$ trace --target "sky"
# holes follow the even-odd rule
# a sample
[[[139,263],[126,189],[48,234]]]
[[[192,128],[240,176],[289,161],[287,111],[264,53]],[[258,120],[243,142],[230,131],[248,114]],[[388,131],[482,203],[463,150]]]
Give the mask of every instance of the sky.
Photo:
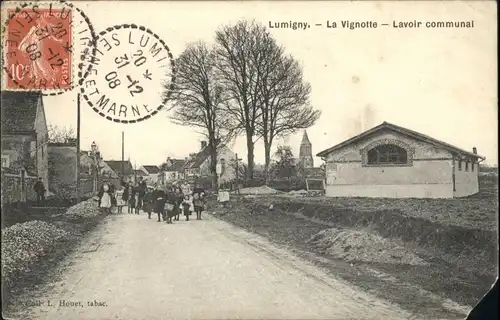
[[[89,2],[77,1],[76,5],[84,11],[98,32],[112,25],[131,23],[146,26],[159,35],[169,47],[174,57],[180,55],[188,43],[201,40],[212,44],[215,32],[221,26],[234,23],[241,19],[253,19],[268,26],[269,21],[306,21],[312,24],[330,21],[375,21],[392,25],[393,21],[474,21],[474,28],[453,29],[407,28],[380,27],[375,29],[312,28],[304,30],[270,29],[277,42],[303,66],[304,79],[312,85],[311,104],[323,114],[315,125],[307,130],[315,154],[385,121],[420,132],[467,150],[477,147],[479,154],[485,156],[487,164],[497,164],[497,46],[495,1],[455,2],[402,2],[283,2],[143,2],[124,1],[116,2]],[[81,100],[81,150],[89,149],[92,141],[96,142],[106,160],[121,160],[121,132],[124,132],[125,157],[137,166],[162,163],[167,157],[183,158],[199,150],[201,137],[194,129],[172,124],[167,113],[160,113],[142,123],[132,124],[117,124],[102,118]],[[57,96],[44,98],[48,125],[76,128],[76,90]],[[303,132],[293,135],[279,140],[274,144],[289,144],[297,156]],[[231,146],[240,158],[246,159],[246,141],[241,137]],[[258,140],[255,150],[255,163],[264,163],[264,145]],[[321,165],[321,159],[315,157],[315,166]]]

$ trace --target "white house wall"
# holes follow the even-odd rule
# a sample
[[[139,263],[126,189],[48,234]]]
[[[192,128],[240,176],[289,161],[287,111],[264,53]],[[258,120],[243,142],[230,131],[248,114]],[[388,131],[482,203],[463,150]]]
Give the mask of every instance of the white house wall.
[[[469,162],[468,168],[467,172],[466,170],[464,161],[462,161],[462,167],[459,171],[458,162],[456,159],[454,168],[455,174],[455,186],[454,197],[462,197],[472,195],[479,192],[479,183],[478,179],[479,171],[479,167],[477,163],[474,164],[474,171],[472,171],[471,163]]]
[[[164,178],[165,182],[170,183],[180,179],[181,177],[180,173],[176,171],[164,171],[163,174],[164,174]]]
[[[419,198],[450,198],[454,197],[453,188],[453,161],[452,156],[448,151],[440,149],[430,144],[414,140],[394,132],[387,131],[378,133],[368,138],[333,152],[326,159],[326,195],[334,197],[379,197],[402,198],[412,197]],[[370,148],[376,142],[394,143],[409,149],[408,154],[411,165],[393,166],[364,166],[361,150]]]
[[[221,159],[225,159],[226,166],[225,170],[222,174],[219,180],[221,182],[231,181],[236,178],[234,169],[231,165],[231,161],[235,159],[235,154],[229,148],[225,147],[218,151],[217,159],[218,163],[221,163]],[[210,157],[208,157],[203,163],[200,167],[200,172],[201,170],[202,175],[210,175]]]
[[[149,175],[145,178],[148,180],[152,183],[157,183],[158,181],[159,174],[147,174]]]

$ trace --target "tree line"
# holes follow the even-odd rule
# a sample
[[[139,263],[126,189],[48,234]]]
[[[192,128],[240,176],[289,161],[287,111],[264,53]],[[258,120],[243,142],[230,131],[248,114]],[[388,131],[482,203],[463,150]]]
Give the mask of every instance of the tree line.
[[[252,180],[254,175],[254,164],[255,144],[258,139],[262,139],[264,144],[265,168],[266,180],[269,179],[272,146],[276,139],[310,127],[319,119],[321,112],[313,108],[310,103],[311,86],[304,78],[301,65],[277,43],[265,26],[254,21],[242,20],[233,25],[222,26],[215,32],[215,44],[209,45],[202,41],[190,43],[184,51],[175,61],[175,84],[165,84],[165,89],[169,89],[172,104],[170,118],[174,123],[195,128],[205,137],[208,143],[213,184],[217,186],[217,148],[233,140],[239,136],[245,136],[247,151],[247,180]]]

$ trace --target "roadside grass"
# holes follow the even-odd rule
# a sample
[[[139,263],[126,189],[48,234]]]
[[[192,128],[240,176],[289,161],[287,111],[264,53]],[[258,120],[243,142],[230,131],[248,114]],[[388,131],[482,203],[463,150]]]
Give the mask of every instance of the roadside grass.
[[[489,289],[497,275],[498,250],[497,245],[498,213],[497,184],[499,179],[495,176],[481,176],[480,193],[463,199],[390,199],[289,197],[276,195],[248,197],[232,197],[230,209],[217,209],[215,217],[247,230],[263,236],[273,242],[287,247],[331,272],[371,292],[402,305],[409,310],[420,312],[424,309],[432,313],[432,317],[438,316],[453,316],[447,311],[443,311],[441,305],[437,305],[416,288],[420,288],[443,298],[450,299],[466,306],[474,306]],[[333,227],[342,230],[356,230],[374,234],[403,245],[408,250],[426,261],[429,265],[415,265],[369,261],[347,261],[333,257],[309,240],[322,231]],[[378,270],[379,276],[367,270]]]

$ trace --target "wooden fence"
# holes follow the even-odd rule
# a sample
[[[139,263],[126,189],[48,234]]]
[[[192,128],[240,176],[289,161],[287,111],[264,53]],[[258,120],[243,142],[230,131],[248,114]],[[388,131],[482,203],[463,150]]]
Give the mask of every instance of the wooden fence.
[[[31,202],[36,200],[36,194],[34,190],[34,186],[37,180],[37,176],[30,176],[25,170],[21,170],[18,172],[11,170],[2,170],[1,175],[1,198],[2,204],[10,204]],[[76,198],[76,182],[74,183],[54,183],[49,186],[52,196],[46,198],[57,198],[69,200]],[[88,198],[94,196],[94,181],[90,178],[82,177],[80,181],[80,198]],[[98,189],[102,181],[97,181]]]

